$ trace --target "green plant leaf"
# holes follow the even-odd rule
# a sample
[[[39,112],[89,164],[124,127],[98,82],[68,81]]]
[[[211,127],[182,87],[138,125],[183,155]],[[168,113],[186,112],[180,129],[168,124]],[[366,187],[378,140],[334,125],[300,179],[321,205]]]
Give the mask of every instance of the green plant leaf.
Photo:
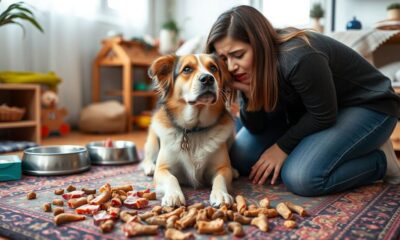
[[[396,9],[400,9],[400,3],[393,3],[387,6],[387,10]]]
[[[179,29],[180,30],[177,24],[174,20],[170,20],[166,22],[162,25],[162,29],[165,29],[175,31],[177,33],[179,33]]]
[[[23,32],[23,34],[24,36],[26,31],[23,25],[21,23],[17,22],[11,20],[11,21],[8,22],[8,24],[14,24],[19,26],[19,28],[20,26]]]
[[[310,17],[313,18],[322,18],[324,15],[324,11],[320,3],[314,3],[311,8],[310,11]]]
[[[25,20],[29,22],[33,25],[39,30],[42,32],[43,32],[43,29],[42,28],[35,19],[30,16],[29,16],[26,14],[21,12],[13,15],[15,19],[20,19]]]
[[[44,31],[40,24],[36,21],[35,17],[32,11],[26,7],[24,2],[20,2],[9,5],[5,11],[0,14],[0,26],[3,26],[7,24],[16,24],[20,26],[23,30],[25,33],[25,30],[24,26],[20,23],[15,20],[21,20],[26,21],[30,23],[40,31],[43,33]]]

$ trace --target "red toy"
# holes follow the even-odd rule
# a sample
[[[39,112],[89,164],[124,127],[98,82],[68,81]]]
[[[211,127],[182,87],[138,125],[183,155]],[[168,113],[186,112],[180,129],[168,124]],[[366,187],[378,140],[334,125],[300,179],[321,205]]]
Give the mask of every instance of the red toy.
[[[47,137],[52,134],[57,134],[62,136],[68,134],[70,131],[70,126],[64,122],[64,118],[67,114],[67,110],[64,108],[57,108],[58,98],[55,92],[51,91],[45,91],[42,95],[41,101],[42,105],[41,120],[41,134],[42,138]]]

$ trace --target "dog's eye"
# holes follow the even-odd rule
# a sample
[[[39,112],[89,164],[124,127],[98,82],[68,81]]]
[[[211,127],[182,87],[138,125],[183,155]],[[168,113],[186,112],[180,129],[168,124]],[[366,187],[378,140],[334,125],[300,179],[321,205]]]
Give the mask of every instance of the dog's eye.
[[[186,66],[185,68],[184,66],[183,73],[188,74],[192,72],[193,70],[190,66]]]
[[[213,65],[213,66],[210,67],[210,71],[213,73],[216,73],[218,69],[217,68],[217,67]]]

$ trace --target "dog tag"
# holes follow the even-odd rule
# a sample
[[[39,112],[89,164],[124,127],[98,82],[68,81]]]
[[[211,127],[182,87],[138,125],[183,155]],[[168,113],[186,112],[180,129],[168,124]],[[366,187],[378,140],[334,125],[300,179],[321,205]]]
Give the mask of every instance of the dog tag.
[[[187,151],[189,148],[189,142],[187,130],[185,129],[183,133],[181,144],[181,149],[185,151]]]

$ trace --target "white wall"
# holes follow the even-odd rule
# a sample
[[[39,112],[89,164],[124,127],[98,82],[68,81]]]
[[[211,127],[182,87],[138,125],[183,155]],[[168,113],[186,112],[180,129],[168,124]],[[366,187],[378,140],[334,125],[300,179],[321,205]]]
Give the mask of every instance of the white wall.
[[[235,6],[246,4],[250,4],[250,0],[239,0],[235,1],[227,0],[176,0],[175,7],[175,20],[180,24],[182,29],[181,34],[182,39],[189,39],[193,37],[200,36],[207,36],[212,24],[216,21],[218,16],[225,11],[230,9]]]
[[[336,16],[335,27],[336,31],[346,31],[346,23],[352,19],[354,15],[362,24],[363,29],[372,29],[374,24],[379,21],[387,19],[386,7],[390,4],[395,2],[399,2],[399,0],[336,0]],[[326,4],[330,11],[331,0],[327,0]],[[329,24],[330,24],[330,19],[326,19]],[[327,25],[328,29],[330,29],[330,25]]]

